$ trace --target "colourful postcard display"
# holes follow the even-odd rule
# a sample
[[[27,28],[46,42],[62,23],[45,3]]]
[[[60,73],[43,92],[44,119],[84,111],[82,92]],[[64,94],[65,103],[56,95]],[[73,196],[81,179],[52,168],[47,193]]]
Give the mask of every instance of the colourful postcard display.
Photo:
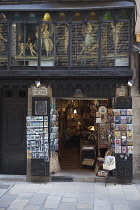
[[[114,124],[115,148],[115,153],[125,154],[127,153],[132,154],[133,152],[133,133],[132,116],[132,109],[113,109],[114,117]],[[112,128],[113,130],[113,127]]]

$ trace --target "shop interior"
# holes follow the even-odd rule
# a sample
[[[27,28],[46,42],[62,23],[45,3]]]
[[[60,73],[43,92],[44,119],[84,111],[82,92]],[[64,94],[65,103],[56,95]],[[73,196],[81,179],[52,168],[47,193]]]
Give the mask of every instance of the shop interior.
[[[95,171],[97,166],[97,162],[102,161],[104,157],[106,152],[109,151],[110,143],[108,140],[108,131],[107,118],[108,120],[107,110],[112,107],[112,99],[85,99],[63,98],[60,99],[56,99],[56,107],[58,111],[58,129],[59,137],[58,146],[55,152],[59,153],[58,154],[59,160],[61,170],[76,170]],[[104,109],[102,115],[99,111],[99,107]]]

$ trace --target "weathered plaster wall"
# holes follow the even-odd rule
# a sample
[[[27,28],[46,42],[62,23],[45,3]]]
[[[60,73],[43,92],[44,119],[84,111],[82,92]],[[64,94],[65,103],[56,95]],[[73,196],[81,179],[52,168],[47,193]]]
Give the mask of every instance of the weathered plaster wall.
[[[133,53],[132,56],[132,61],[133,79],[135,80],[134,84],[131,89],[132,102],[133,116],[133,128],[134,146],[133,163],[133,167],[134,179],[140,179],[140,97],[138,85],[138,78],[139,60],[139,53]]]

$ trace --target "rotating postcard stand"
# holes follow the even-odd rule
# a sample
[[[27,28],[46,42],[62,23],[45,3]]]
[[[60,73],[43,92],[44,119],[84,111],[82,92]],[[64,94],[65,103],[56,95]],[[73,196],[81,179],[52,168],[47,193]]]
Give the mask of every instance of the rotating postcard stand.
[[[50,98],[46,97],[34,97],[33,100],[33,112],[34,116],[27,116],[26,119],[26,129],[27,149],[27,159],[31,159],[31,175],[34,176],[45,176],[45,180],[46,182],[46,177],[49,176],[49,170],[50,150],[49,146],[50,136],[49,130],[50,114]]]

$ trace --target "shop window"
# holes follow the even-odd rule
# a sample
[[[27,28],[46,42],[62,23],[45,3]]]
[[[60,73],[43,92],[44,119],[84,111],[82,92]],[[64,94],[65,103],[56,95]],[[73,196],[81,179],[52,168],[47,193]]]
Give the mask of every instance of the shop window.
[[[4,23],[2,24],[1,22],[0,27],[0,66],[4,66],[8,64],[8,32],[9,34],[8,28],[8,24]]]
[[[44,18],[43,17],[42,21],[52,21],[52,19],[49,13],[45,13]]]
[[[57,21],[67,21],[68,20],[65,14],[64,13],[60,13],[58,17]]]
[[[105,12],[105,16],[103,18],[104,21],[108,21],[113,20],[113,16],[112,16],[111,12],[107,12],[106,14]]]
[[[37,21],[36,17],[34,13],[31,13],[28,18],[27,21]]]
[[[0,21],[3,21],[1,22],[5,21],[4,22],[8,20],[7,19],[4,13],[0,13]]]
[[[98,17],[97,17],[95,12],[92,12],[89,14],[88,21],[98,21]]]
[[[122,10],[119,18],[119,20],[122,19],[129,19],[128,15],[126,11],[127,10],[123,10],[123,12]]]

